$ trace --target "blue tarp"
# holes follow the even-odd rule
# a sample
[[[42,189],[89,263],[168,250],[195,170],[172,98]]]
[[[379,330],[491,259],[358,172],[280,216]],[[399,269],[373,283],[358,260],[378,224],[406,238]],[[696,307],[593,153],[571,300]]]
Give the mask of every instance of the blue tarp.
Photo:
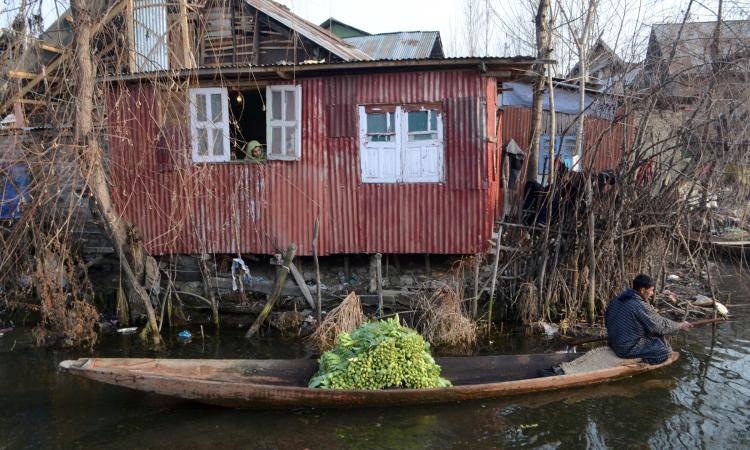
[[[27,167],[21,164],[11,165],[0,165],[0,219],[12,219],[21,217],[21,206],[28,198],[28,194],[30,179]]]

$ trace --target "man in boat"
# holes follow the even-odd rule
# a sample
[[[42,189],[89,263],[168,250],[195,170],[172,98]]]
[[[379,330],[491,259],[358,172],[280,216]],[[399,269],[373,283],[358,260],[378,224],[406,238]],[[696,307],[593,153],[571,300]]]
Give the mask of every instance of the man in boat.
[[[660,315],[647,301],[654,295],[654,282],[648,275],[640,274],[633,280],[632,289],[628,289],[609,302],[605,316],[605,323],[608,335],[608,345],[619,358],[639,358],[651,364],[658,364],[663,362],[672,354],[672,349],[664,336],[674,334],[681,330],[685,331],[692,327],[689,322],[675,322]]]

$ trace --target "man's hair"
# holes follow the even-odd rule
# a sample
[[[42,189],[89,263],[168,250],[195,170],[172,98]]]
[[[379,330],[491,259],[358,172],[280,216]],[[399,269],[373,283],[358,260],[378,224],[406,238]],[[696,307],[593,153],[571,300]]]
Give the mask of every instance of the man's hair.
[[[633,280],[632,287],[634,290],[645,289],[649,289],[655,285],[651,277],[647,275],[643,274],[638,274]]]

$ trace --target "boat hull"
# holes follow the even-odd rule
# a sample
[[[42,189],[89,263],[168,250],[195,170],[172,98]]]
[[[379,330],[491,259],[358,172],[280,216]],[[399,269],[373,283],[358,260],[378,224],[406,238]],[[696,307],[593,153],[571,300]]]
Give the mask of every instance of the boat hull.
[[[455,385],[449,388],[425,389],[347,390],[312,389],[306,387],[303,382],[317,370],[317,362],[312,360],[260,360],[261,366],[249,366],[247,360],[183,360],[87,358],[61,362],[60,367],[69,373],[93,380],[146,392],[233,408],[253,409],[304,408],[344,408],[375,407],[454,402],[502,397],[576,387],[606,382],[656,370],[672,363],[678,359],[678,353],[673,353],[667,361],[658,365],[650,365],[631,360],[620,366],[585,373],[482,383],[486,376],[478,378],[471,384]],[[557,361],[564,362],[570,358],[550,358],[545,355],[527,355],[521,358],[531,358],[531,366]],[[458,360],[466,360],[470,369],[485,357],[468,358],[443,358],[450,361],[449,366],[458,364]],[[444,375],[451,379],[449,371],[444,370]]]

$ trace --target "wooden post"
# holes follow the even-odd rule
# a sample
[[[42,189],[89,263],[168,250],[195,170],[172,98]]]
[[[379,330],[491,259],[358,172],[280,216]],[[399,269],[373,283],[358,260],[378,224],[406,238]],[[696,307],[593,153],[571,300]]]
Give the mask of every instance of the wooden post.
[[[474,273],[473,296],[471,306],[471,310],[472,318],[476,320],[478,310],[479,284],[480,265],[482,257],[480,253],[475,254],[474,267]]]
[[[308,287],[305,282],[303,277],[299,270],[297,269],[294,263],[290,263],[288,266],[293,277],[309,306],[314,310],[316,309],[316,305],[313,299]]]
[[[127,0],[126,20],[127,24],[128,52],[129,68],[131,73],[135,73],[137,71],[136,62],[136,54],[135,31],[134,8],[134,0]]]
[[[193,43],[190,39],[187,17],[187,5],[186,0],[180,0],[180,21],[181,33],[183,44],[183,68],[188,69],[195,68],[195,62],[193,52]]]
[[[376,280],[377,284],[378,304],[378,316],[379,318],[383,316],[383,301],[382,278],[382,265],[381,267],[382,254],[378,253],[375,255],[376,267]]]
[[[368,292],[372,294],[377,292],[377,254],[373,254],[370,258],[369,277],[369,287]]]
[[[259,17],[257,7],[254,14],[254,24],[253,39],[252,52],[253,50],[252,59],[252,65],[258,65],[259,57],[259,23],[258,21]]]
[[[488,341],[491,332],[492,316],[493,307],[497,277],[501,240],[502,238],[503,226],[504,225],[500,224],[498,231],[496,242],[495,252],[494,253],[493,270],[491,282],[490,295],[488,311]]]
[[[317,217],[313,227],[312,250],[315,268],[316,280],[316,316],[318,327],[322,321],[321,315],[322,315],[321,311],[322,307],[321,303],[321,294],[320,271],[318,256],[318,251],[317,247],[318,243],[319,223],[321,221]]]
[[[425,267],[427,278],[430,279],[432,278],[431,267],[430,261],[430,257],[429,253],[425,253]]]
[[[284,284],[290,271],[290,267],[296,251],[296,244],[292,243],[288,246],[287,251],[283,258],[283,262],[278,274],[273,291],[257,318],[245,335],[246,340],[253,337],[259,330],[263,323],[270,313],[276,303],[281,296]]]

